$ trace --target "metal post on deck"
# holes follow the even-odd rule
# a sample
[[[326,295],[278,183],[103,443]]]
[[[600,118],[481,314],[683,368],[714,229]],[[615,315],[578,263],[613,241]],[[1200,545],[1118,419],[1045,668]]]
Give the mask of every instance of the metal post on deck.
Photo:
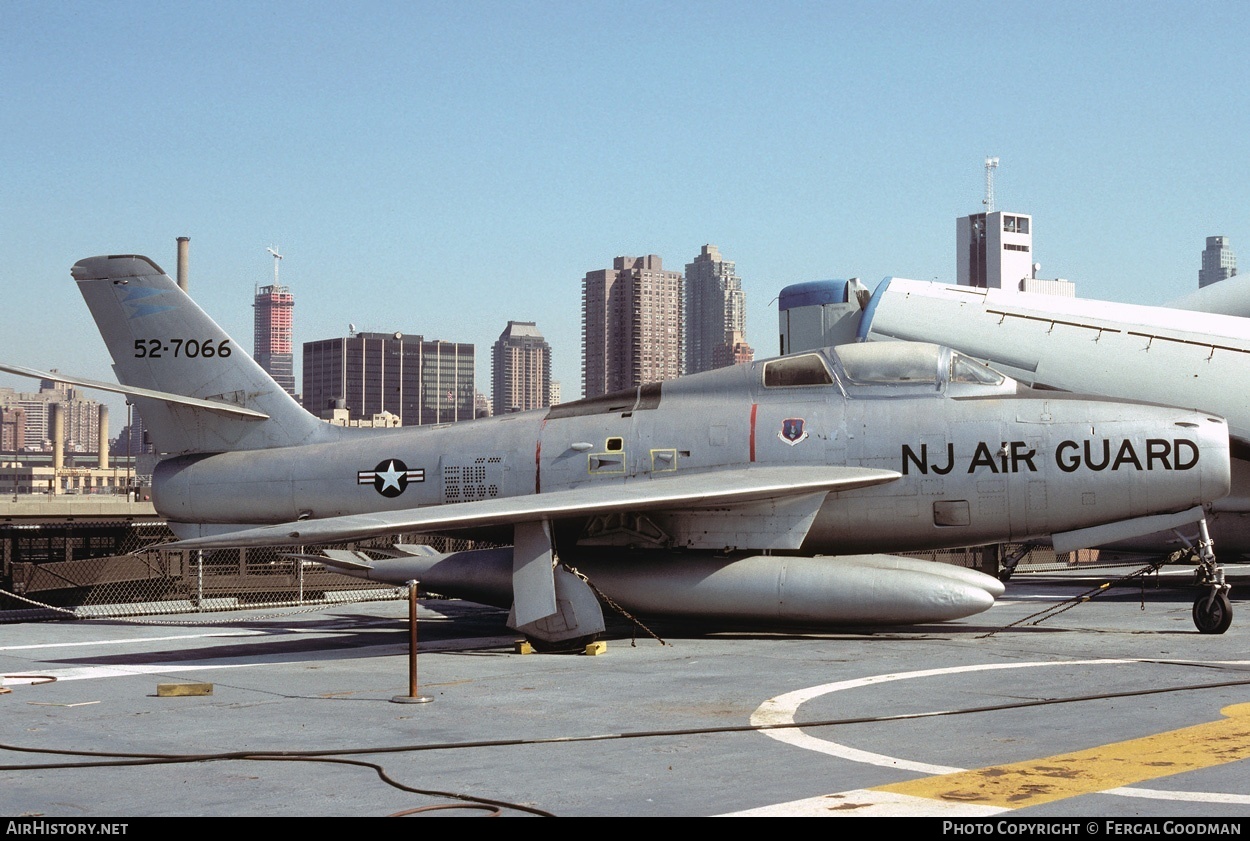
[[[434,698],[426,696],[421,696],[418,691],[417,653],[418,648],[417,627],[417,606],[418,584],[417,580],[410,580],[407,584],[408,588],[409,616],[409,695],[398,695],[391,698],[393,703],[430,703]]]

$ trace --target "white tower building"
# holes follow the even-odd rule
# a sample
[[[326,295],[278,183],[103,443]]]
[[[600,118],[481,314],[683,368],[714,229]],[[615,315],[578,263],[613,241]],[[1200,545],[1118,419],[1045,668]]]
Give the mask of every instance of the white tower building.
[[[1001,211],[994,211],[957,218],[957,284],[966,286],[1020,290],[1022,281],[1032,278],[1033,250],[1031,215]]]

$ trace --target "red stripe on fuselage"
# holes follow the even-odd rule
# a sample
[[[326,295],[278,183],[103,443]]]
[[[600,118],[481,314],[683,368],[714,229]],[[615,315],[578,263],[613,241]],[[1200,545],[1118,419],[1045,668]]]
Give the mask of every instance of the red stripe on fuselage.
[[[749,462],[755,462],[756,458],[756,417],[758,405],[753,403],[751,407],[750,416],[750,451]]]

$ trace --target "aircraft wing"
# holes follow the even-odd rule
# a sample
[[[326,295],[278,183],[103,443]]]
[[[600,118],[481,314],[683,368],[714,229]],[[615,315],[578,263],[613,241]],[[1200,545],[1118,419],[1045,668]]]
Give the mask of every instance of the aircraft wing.
[[[0,371],[34,379],[47,380],[66,383],[72,385],[135,397],[148,398],[169,403],[174,403],[206,409],[255,420],[263,420],[269,418],[267,414],[240,406],[223,402],[198,398],[133,386],[127,386],[67,375],[57,372],[47,372],[20,366],[0,364]]]
[[[877,288],[860,321],[859,338],[927,341],[947,345],[985,362],[1026,384],[1194,408],[1226,417],[1232,437],[1239,443],[1250,442],[1250,393],[1242,386],[1250,380],[1250,320],[1234,316],[992,289],[979,289],[890,277]]]
[[[222,548],[346,542],[395,533],[452,531],[470,528],[539,522],[619,511],[681,511],[739,507],[748,508],[760,502],[794,500],[835,491],[865,487],[894,481],[902,476],[896,471],[839,466],[771,466],[719,470],[661,478],[647,478],[520,496],[292,522],[182,540],[167,546],[173,549]]]

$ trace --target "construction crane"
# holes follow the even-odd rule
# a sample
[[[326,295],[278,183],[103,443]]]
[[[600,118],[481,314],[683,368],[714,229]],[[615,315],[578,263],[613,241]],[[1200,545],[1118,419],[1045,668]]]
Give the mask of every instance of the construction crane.
[[[264,250],[271,252],[269,253],[274,256],[274,286],[277,286],[277,265],[282,258],[276,248],[271,246]]]

